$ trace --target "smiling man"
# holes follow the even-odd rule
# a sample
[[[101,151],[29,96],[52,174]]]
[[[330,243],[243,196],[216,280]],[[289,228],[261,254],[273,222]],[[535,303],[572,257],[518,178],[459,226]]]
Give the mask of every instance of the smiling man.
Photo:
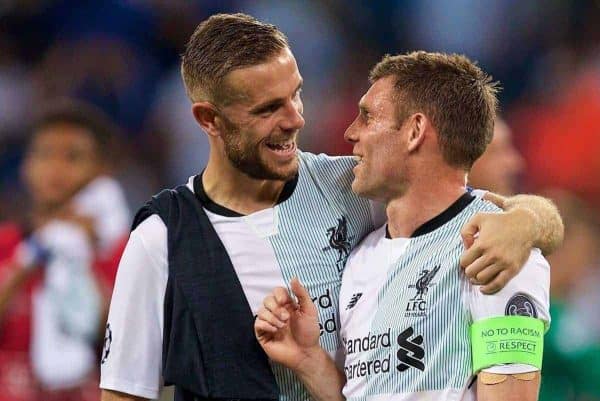
[[[253,320],[266,294],[296,276],[302,279],[318,308],[320,343],[333,357],[341,352],[337,307],[342,274],[349,252],[363,237],[384,222],[370,202],[351,192],[353,158],[316,155],[299,151],[296,146],[297,137],[304,124],[301,92],[302,78],[285,36],[275,27],[243,14],[221,15],[212,16],[200,24],[190,39],[183,56],[182,74],[196,121],[208,136],[211,152],[204,172],[190,178],[186,185],[156,195],[138,214],[119,268],[108,321],[102,371],[103,400],[156,398],[161,384],[175,385],[176,400],[210,399],[305,400],[311,396],[289,369],[269,362],[253,336]],[[467,225],[466,235],[479,230],[479,237],[464,257],[471,275],[497,289],[514,276],[529,253],[531,245],[541,240],[543,247],[552,248],[561,231],[546,223],[560,221],[555,211],[536,213],[521,208],[502,215],[478,216]]]
[[[380,401],[449,400],[473,401],[536,400],[539,386],[544,333],[549,323],[549,265],[538,250],[532,251],[522,271],[500,291],[492,295],[484,295],[463,276],[457,273],[463,245],[460,230],[467,220],[478,213],[499,213],[500,208],[469,193],[465,187],[465,174],[484,151],[492,136],[497,100],[497,87],[482,70],[464,56],[422,52],[383,57],[371,72],[371,87],[359,102],[359,114],[345,134],[360,162],[354,169],[355,178],[351,187],[357,194],[386,203],[387,223],[366,237],[349,256],[340,291],[340,334],[344,347],[343,373],[319,346],[316,309],[304,287],[296,281],[291,286],[299,301],[297,306],[284,287],[280,287],[267,297],[255,323],[257,336],[270,358],[294,370],[318,400]]]

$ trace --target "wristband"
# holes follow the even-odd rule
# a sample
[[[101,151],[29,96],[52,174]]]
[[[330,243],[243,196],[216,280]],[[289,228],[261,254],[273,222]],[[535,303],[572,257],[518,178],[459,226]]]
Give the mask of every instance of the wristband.
[[[474,374],[485,368],[496,365],[517,363],[531,365],[541,370],[543,353],[543,338],[545,331],[545,326],[543,321],[535,318],[522,316],[499,316],[478,321],[472,324],[470,329],[473,369]]]
[[[29,237],[18,245],[15,254],[15,260],[26,270],[30,270],[38,266],[45,264],[49,260],[50,253],[42,244],[33,237]]]

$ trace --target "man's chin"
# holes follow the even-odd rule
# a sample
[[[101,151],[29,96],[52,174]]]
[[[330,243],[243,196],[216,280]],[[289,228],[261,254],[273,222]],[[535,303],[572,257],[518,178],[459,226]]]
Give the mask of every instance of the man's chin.
[[[353,192],[357,195],[362,197],[366,197],[366,191],[363,185],[359,182],[355,178],[351,186]]]
[[[261,168],[255,168],[243,170],[245,174],[246,174],[252,178],[262,180],[269,180],[288,181],[294,178],[298,173],[298,169],[299,167],[297,159],[285,166],[276,166],[262,165]]]
[[[298,173],[299,165],[297,154],[296,157],[285,163],[265,163],[265,170],[271,179],[286,181],[293,179]]]

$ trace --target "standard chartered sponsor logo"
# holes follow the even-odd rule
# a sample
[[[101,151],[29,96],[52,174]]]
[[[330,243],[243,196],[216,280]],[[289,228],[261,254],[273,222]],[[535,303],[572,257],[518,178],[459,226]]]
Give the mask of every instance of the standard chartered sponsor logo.
[[[378,334],[373,334],[372,335],[370,331],[366,336],[347,340],[343,341],[345,346],[347,355],[350,355],[358,352],[362,352],[376,349],[382,347],[391,347],[390,338],[391,328],[388,328],[387,332]]]
[[[391,327],[385,333],[373,333],[369,332],[366,336],[350,339],[343,339],[346,350],[346,354],[350,355],[378,349],[391,347],[391,343],[390,339],[391,333]],[[345,372],[348,380],[374,374],[387,373],[390,371],[390,362],[392,353],[388,353],[387,355],[381,358],[374,358],[364,361],[360,359],[345,366]]]
[[[413,327],[409,327],[398,335],[397,342],[398,348],[392,351],[392,329],[388,328],[386,332],[374,333],[368,332],[365,336],[347,339],[343,339],[346,355],[350,357],[346,359],[348,362],[345,367],[345,373],[348,380],[376,374],[390,373],[391,360],[393,355],[396,355],[400,363],[397,367],[398,371],[403,372],[412,367],[420,370],[424,370],[423,358],[424,358],[423,338],[419,335],[413,338],[410,338],[414,333]],[[357,359],[351,357],[356,355],[368,352],[366,359]],[[373,352],[371,351],[390,349],[388,352]]]

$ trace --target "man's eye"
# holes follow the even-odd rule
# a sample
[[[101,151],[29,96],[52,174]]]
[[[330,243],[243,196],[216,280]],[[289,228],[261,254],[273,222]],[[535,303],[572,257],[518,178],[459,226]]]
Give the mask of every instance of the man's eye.
[[[279,105],[277,104],[272,104],[274,105],[270,105],[263,108],[259,111],[259,114],[270,114],[275,112],[279,107]]]

